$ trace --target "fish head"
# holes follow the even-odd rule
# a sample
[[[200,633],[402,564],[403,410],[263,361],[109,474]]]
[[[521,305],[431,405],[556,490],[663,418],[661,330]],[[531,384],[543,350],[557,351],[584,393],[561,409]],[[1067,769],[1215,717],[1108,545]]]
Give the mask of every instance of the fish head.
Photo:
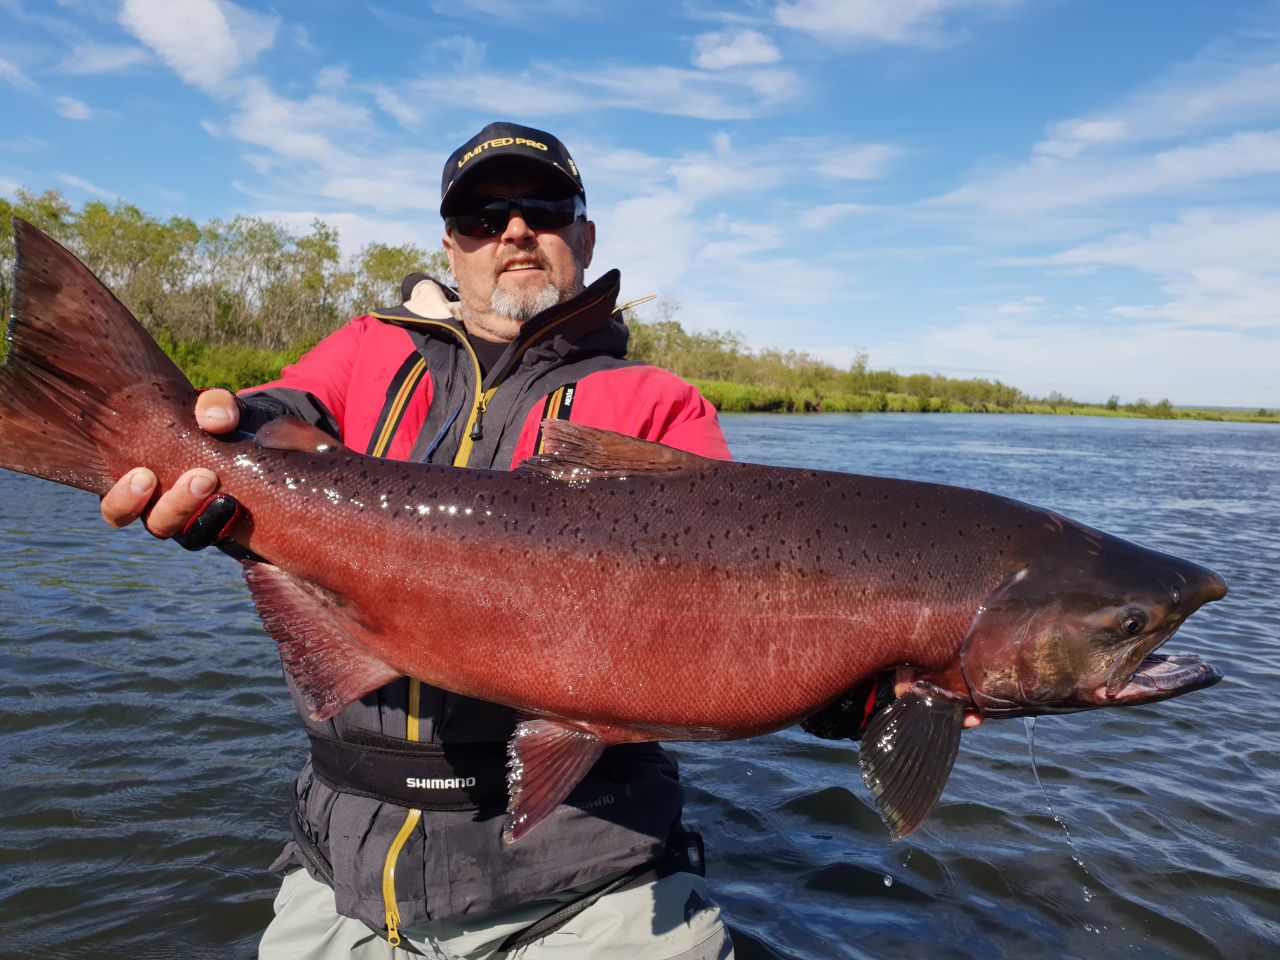
[[[1228,588],[1220,576],[1202,566],[1120,540],[1060,519],[1063,535],[1003,582],[980,607],[961,649],[961,668],[975,706],[984,716],[999,717],[1053,713],[1155,702],[1209,686],[1222,678],[1214,667],[1194,655],[1163,656],[1154,652],[1202,605],[1225,597]]]

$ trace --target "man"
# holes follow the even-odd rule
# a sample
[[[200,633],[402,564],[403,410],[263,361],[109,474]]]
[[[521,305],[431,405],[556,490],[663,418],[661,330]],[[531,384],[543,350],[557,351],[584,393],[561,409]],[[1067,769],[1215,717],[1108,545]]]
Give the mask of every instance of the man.
[[[292,820],[295,836],[274,866],[286,874],[259,954],[265,958],[388,957],[419,955],[455,957],[519,956],[725,958],[733,954],[724,926],[689,858],[680,822],[682,799],[674,764],[655,743],[611,748],[553,816],[517,843],[502,843],[502,764],[514,721],[512,711],[402,679],[360,700],[326,723],[306,721],[313,754],[298,779]],[[614,308],[621,280],[615,270],[584,286],[596,239],[581,177],[564,144],[545,132],[509,123],[492,123],[457,149],[445,165],[442,183],[443,242],[457,286],[456,293],[419,274],[406,280],[402,306],[356,318],[264,386],[236,398],[224,390],[207,390],[197,399],[196,419],[207,431],[251,430],[284,413],[300,416],[364,453],[401,459],[503,470],[537,452],[542,419],[562,417],[723,459],[730,456],[712,407],[693,387],[665,371],[624,360],[627,332]],[[197,465],[159,495],[150,469],[131,470],[102,501],[103,516],[116,527],[143,516],[150,532],[195,547],[214,541],[240,506],[217,492],[218,476]],[[429,784],[474,779],[480,784],[464,796],[433,797]],[[405,591],[423,589],[448,572],[426,570]],[[525,568],[509,576],[536,579],[539,571]]]

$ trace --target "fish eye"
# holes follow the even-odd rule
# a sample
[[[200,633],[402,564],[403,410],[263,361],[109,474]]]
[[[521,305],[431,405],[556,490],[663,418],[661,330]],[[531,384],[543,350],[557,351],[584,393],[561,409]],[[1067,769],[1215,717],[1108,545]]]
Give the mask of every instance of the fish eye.
[[[1119,621],[1120,631],[1125,635],[1130,637],[1135,636],[1142,632],[1148,620],[1142,611],[1131,608],[1125,611]]]
[[[1176,607],[1180,604],[1182,599],[1180,591],[1176,587],[1171,589],[1171,606]]]

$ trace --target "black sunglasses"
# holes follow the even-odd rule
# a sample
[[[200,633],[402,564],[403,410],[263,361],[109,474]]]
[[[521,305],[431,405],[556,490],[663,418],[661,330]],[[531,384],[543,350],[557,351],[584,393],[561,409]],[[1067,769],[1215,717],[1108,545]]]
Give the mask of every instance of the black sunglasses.
[[[585,202],[579,195],[552,200],[528,197],[491,199],[476,210],[447,217],[445,223],[448,229],[462,235],[474,237],[490,237],[499,235],[506,229],[512,209],[518,210],[528,226],[535,231],[562,229],[577,220],[586,218]]]

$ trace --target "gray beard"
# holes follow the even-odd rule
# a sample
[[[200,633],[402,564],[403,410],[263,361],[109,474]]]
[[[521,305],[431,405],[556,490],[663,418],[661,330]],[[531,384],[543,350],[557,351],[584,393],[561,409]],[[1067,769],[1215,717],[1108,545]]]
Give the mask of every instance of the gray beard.
[[[561,291],[551,283],[547,283],[541,290],[524,292],[523,294],[511,293],[496,286],[491,297],[491,310],[495,315],[522,323],[561,302]]]

